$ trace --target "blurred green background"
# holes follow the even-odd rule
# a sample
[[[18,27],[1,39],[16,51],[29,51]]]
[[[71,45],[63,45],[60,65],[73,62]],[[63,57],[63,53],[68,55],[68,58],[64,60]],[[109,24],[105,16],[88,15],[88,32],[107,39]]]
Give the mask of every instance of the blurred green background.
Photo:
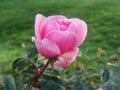
[[[33,47],[34,47],[34,45],[31,41],[31,37],[34,36],[34,20],[36,13],[40,13],[46,16],[53,15],[58,15],[56,14],[64,15],[69,18],[76,17],[82,19],[86,21],[88,25],[88,33],[87,38],[84,43],[80,47],[81,51],[83,49],[87,49],[88,51],[87,50],[88,55],[93,56],[94,56],[98,48],[102,48],[108,52],[109,54],[113,54],[117,51],[120,46],[120,40],[119,42],[120,36],[120,0],[0,0],[0,51],[0,71],[4,71],[6,69],[10,69],[11,67],[12,62],[17,58],[24,54],[27,50]]]

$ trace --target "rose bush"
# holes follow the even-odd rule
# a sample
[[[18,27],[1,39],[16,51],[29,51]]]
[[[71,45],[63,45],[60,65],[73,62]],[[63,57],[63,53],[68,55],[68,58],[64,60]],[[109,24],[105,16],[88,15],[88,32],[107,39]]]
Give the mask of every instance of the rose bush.
[[[77,18],[72,18],[68,19],[67,17],[61,15],[57,15],[46,17],[40,14],[37,14],[35,20],[35,37],[32,37],[32,41],[34,42],[39,53],[43,56],[47,58],[55,58],[59,59],[54,63],[54,66],[58,67],[62,67],[64,68],[69,66],[75,59],[79,51],[78,46],[82,44],[82,43],[85,39],[87,32],[87,25],[84,21]]]

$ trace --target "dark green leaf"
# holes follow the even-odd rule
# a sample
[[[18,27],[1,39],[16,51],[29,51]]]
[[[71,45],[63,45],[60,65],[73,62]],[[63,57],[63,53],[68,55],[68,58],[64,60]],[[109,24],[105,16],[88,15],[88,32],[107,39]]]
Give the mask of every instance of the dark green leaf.
[[[36,68],[36,67],[32,65],[28,67],[24,70],[23,69],[23,73],[26,73],[34,75],[34,71]]]
[[[34,59],[34,63],[37,62],[38,58],[38,57],[37,55]]]
[[[21,65],[26,62],[24,58],[19,58],[15,60],[12,65],[13,70],[20,66]]]
[[[60,72],[54,69],[53,68],[53,72],[57,75],[60,75]]]
[[[90,88],[90,84],[88,83],[86,84],[82,84],[80,88],[80,89],[77,90],[92,90]]]
[[[110,71],[109,73],[108,69],[104,69],[104,71],[102,75],[102,77],[105,83],[106,82],[109,80],[110,76]]]
[[[8,90],[16,90],[15,80],[14,79],[12,75],[6,75],[4,79],[5,88]]]
[[[17,69],[19,71],[23,70],[25,68],[30,65],[31,65],[31,62],[29,61],[27,61],[23,58],[19,59],[17,59],[13,64],[12,66],[13,70]]]
[[[32,85],[32,84],[34,80],[34,78],[33,77],[29,77],[28,79],[24,81],[25,84]]]
[[[47,81],[47,80],[51,80],[51,76],[47,75],[43,75],[43,77],[42,75],[43,79]]]
[[[20,63],[18,66],[18,70],[21,71],[22,70],[31,64],[31,62],[27,61],[26,62]]]
[[[12,67],[14,69],[18,68],[18,69],[23,69],[24,67],[26,67],[26,64],[28,64],[30,59],[32,59],[35,55],[38,54],[38,52],[36,48],[34,48],[27,52],[26,55],[23,56],[22,58],[18,58],[18,59],[16,59],[13,63]],[[37,57],[35,58],[35,62],[37,60]],[[18,67],[19,67],[19,68]]]
[[[63,83],[61,79],[56,76],[43,75],[45,76],[43,76],[44,82],[40,84],[42,85],[40,86],[41,88],[41,90],[64,90],[63,85]]]
[[[51,77],[52,79],[55,83],[60,83],[58,84],[63,85],[63,83],[61,79],[56,76],[53,76]]]
[[[51,80],[55,82],[55,83],[59,83],[57,84],[63,85],[63,83],[61,79],[60,80],[59,76],[54,76],[44,75],[43,77],[47,82],[47,80]]]
[[[38,52],[35,46],[34,48],[32,48],[29,52],[28,50],[27,56],[28,54],[28,58],[32,58],[33,57],[37,54],[38,54]]]
[[[59,84],[54,82],[55,81],[49,80],[48,81],[46,80],[45,82],[41,83],[40,88],[42,90],[65,90],[62,85]]]
[[[32,86],[31,85],[27,85],[25,89],[26,90],[32,90]]]
[[[17,77],[16,79],[15,77],[16,87],[17,85],[16,90],[24,90],[25,87],[24,86],[23,79],[21,79]]]
[[[51,72],[51,70],[53,74],[56,75],[60,75],[60,72],[52,68],[47,68],[47,71]]]

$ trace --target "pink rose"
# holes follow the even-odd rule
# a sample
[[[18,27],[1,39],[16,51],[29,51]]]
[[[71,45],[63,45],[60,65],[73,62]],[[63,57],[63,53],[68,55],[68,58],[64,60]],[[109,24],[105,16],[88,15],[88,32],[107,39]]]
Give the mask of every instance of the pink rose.
[[[84,21],[77,18],[73,18],[69,19],[64,16],[60,15],[56,15],[47,17],[42,16],[44,15],[38,14],[37,13],[35,20],[35,37],[32,38],[32,41],[34,41],[37,49],[39,53],[43,56],[47,58],[58,58],[58,60],[53,64],[57,67],[64,67],[64,68],[69,66],[75,59],[76,58],[79,51],[79,49],[77,47],[82,44],[82,43],[85,39],[87,32],[87,25]]]

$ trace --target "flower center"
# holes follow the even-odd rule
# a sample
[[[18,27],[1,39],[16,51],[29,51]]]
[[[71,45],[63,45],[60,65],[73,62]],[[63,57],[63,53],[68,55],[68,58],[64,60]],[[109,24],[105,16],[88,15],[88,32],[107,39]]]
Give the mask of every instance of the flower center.
[[[58,19],[58,21],[57,21],[59,25],[60,30],[63,31],[67,30],[67,29],[69,26],[71,22],[65,19],[60,20],[62,19]]]

